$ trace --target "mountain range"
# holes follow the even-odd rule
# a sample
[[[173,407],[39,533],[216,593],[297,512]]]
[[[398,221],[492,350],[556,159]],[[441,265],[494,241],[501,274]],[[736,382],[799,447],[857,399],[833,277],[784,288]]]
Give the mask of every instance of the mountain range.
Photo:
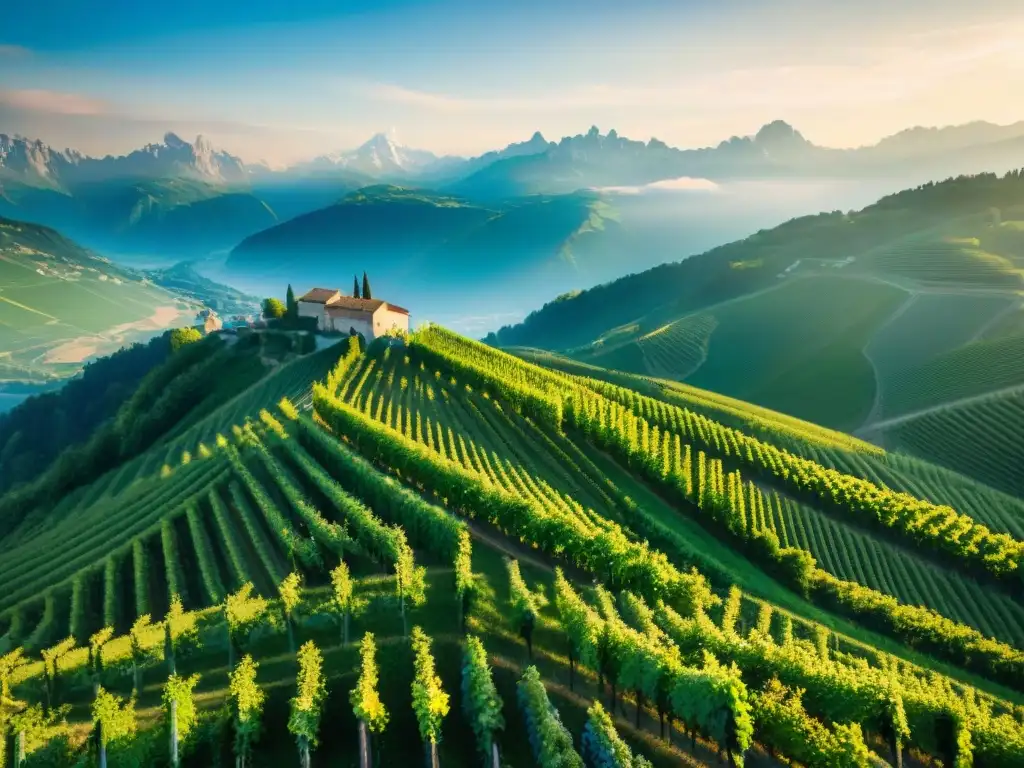
[[[252,278],[279,274],[284,265],[310,283],[343,280],[365,269],[424,298],[423,313],[479,302],[499,313],[521,313],[558,293],[673,260],[813,210],[860,207],[883,194],[936,178],[1024,166],[1024,122],[1003,126],[980,122],[938,129],[912,128],[864,148],[836,149],[818,146],[781,119],[763,126],[751,136],[729,138],[712,147],[680,150],[654,138],[642,142],[596,128],[551,142],[538,131],[526,140],[471,158],[444,156],[400,145],[392,134],[380,133],[355,149],[326,154],[281,170],[243,161],[200,137],[190,144],[174,134],[125,155],[92,158],[74,150],[55,150],[36,140],[0,135],[0,215],[55,228],[78,242],[136,268],[167,268],[183,260],[249,291],[277,288]],[[452,292],[426,290],[413,277],[419,263]],[[651,198],[623,193],[676,187],[697,192]],[[494,279],[515,280],[496,288]]]
[[[426,181],[435,186],[494,194],[555,193],[590,186],[642,183],[686,175],[714,180],[765,175],[875,174],[924,162],[956,164],[952,154],[994,158],[1003,155],[1013,166],[1024,143],[1024,121],[1002,126],[982,121],[940,128],[911,127],[874,144],[850,149],[835,149],[814,144],[788,123],[776,119],[749,136],[734,136],[708,148],[678,149],[654,138],[642,142],[621,136],[613,129],[603,135],[595,125],[588,132],[549,142],[539,131],[527,140],[469,158],[437,154],[401,145],[391,133],[378,133],[356,149],[324,154],[276,171],[261,163],[246,163],[230,153],[216,149],[200,134],[192,144],[169,132],[162,140],[121,156],[89,157],[73,149],[57,150],[38,140],[0,133],[0,183],[45,186],[67,191],[84,182],[179,177],[225,186],[259,186],[270,180],[335,174],[354,183]]]

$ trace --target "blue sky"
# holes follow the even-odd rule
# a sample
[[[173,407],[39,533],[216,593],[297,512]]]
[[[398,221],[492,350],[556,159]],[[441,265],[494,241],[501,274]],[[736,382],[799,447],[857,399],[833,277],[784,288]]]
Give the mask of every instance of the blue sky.
[[[473,154],[526,138],[539,129],[550,139],[585,131],[591,124],[642,140],[655,136],[677,146],[700,146],[752,132],[771,119],[787,119],[818,144],[856,146],[913,125],[941,125],[983,119],[1005,123],[1024,119],[1024,10],[1005,0],[860,0],[856,3],[821,0],[618,1],[524,0],[515,3],[391,0],[371,3],[318,0],[252,0],[240,5],[192,0],[172,2],[37,0],[6,6],[0,28],[0,132],[20,133],[94,154],[122,153],[173,130],[190,139],[201,132],[247,160],[263,158],[279,164],[359,144],[375,132],[393,128],[401,141],[440,153]]]

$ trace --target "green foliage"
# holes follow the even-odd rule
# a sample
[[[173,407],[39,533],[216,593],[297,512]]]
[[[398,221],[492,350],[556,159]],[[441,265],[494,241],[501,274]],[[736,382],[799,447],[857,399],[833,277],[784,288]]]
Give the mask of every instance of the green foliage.
[[[236,756],[245,762],[251,754],[253,744],[258,741],[261,732],[263,707],[267,696],[256,681],[258,665],[247,653],[230,673],[229,688],[235,714],[235,737],[234,748]]]
[[[456,592],[461,598],[475,589],[475,577],[472,570],[472,547],[471,538],[468,530],[464,530],[459,533],[458,549],[455,556],[454,564]]]
[[[250,581],[233,593],[226,596],[224,614],[231,636],[237,642],[247,637],[251,631],[263,621],[268,607],[267,601],[258,595],[254,595],[254,585]]]
[[[307,744],[315,747],[318,742],[318,735],[323,703],[327,693],[322,667],[322,654],[313,641],[308,641],[299,650],[298,657],[297,694],[291,700],[291,712],[288,722],[288,730],[299,739],[304,739]]]
[[[172,351],[176,352],[180,349],[185,346],[202,340],[202,335],[198,329],[190,327],[184,328],[177,328],[171,331],[170,336],[170,343]]]
[[[66,719],[72,708],[68,705],[52,708],[47,712],[41,705],[31,705],[23,710],[10,716],[9,720],[10,732],[14,734],[24,733],[24,750],[27,758],[45,749],[48,743],[52,740],[66,734],[68,730]]]
[[[581,753],[587,764],[599,768],[650,768],[650,762],[640,755],[634,755],[629,747],[619,736],[609,715],[599,702],[595,701],[588,711],[588,720],[581,741]]]
[[[271,319],[281,319],[286,315],[287,309],[285,305],[278,299],[271,297],[263,300],[261,307],[264,318]]]
[[[845,724],[833,724],[833,728],[828,728],[805,711],[803,703],[803,690],[788,690],[774,677],[764,691],[754,694],[752,698],[756,737],[781,753],[811,768],[867,768],[876,764],[863,738],[861,726],[857,723]]]
[[[295,610],[300,604],[302,599],[301,590],[302,576],[298,573],[293,571],[278,585],[278,589],[285,615],[290,619],[293,615]]]
[[[531,746],[538,768],[584,768],[583,761],[573,748],[572,737],[561,721],[559,714],[548,699],[547,694],[536,667],[530,665],[525,671],[517,686],[517,697],[525,722]]]
[[[137,724],[134,699],[126,701],[122,698],[111,693],[100,687],[97,691],[92,707],[92,718],[94,723],[101,726],[103,743],[109,745],[129,742],[136,737]]]
[[[435,671],[434,661],[430,648],[432,641],[418,626],[412,629],[411,641],[414,654],[414,679],[412,685],[412,699],[413,709],[416,715],[421,737],[425,743],[436,744],[441,743],[441,722],[449,711],[449,695],[443,690],[442,682]]]
[[[170,607],[164,621],[168,628],[172,646],[175,650],[196,647],[199,643],[199,638],[197,622],[197,617],[195,613],[185,611],[180,597],[175,593],[171,599]]]
[[[502,712],[502,701],[493,682],[491,668],[482,642],[476,636],[468,636],[466,640],[463,656],[461,689],[463,712],[475,735],[479,754],[486,762],[492,754],[492,745],[500,732],[504,730],[505,724]]]
[[[378,687],[379,675],[376,659],[376,643],[373,633],[366,632],[360,644],[360,673],[356,686],[350,693],[350,701],[357,719],[365,722],[370,732],[381,733],[386,727],[389,720],[389,714],[381,699]]]
[[[165,716],[171,718],[171,703],[175,702],[176,708],[177,732],[179,740],[183,743],[187,743],[189,737],[198,722],[198,715],[193,695],[194,690],[200,679],[199,675],[193,675],[187,678],[171,675],[164,685],[162,701],[165,709]]]
[[[520,634],[526,641],[528,645],[532,650],[532,636],[540,609],[548,602],[542,593],[531,591],[521,576],[518,561],[510,559],[507,564],[509,579],[510,600],[512,613],[512,619]]]
[[[366,272],[364,271],[362,282],[362,287],[361,298],[366,299],[373,299],[369,280]]]

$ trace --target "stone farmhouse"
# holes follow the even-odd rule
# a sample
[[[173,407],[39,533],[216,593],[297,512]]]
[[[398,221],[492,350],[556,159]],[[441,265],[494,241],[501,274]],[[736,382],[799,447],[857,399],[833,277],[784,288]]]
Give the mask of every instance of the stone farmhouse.
[[[299,317],[316,317],[319,330],[326,331],[349,332],[353,329],[369,342],[394,330],[409,332],[409,313],[406,309],[379,299],[365,299],[346,296],[336,289],[313,288],[297,300]]]

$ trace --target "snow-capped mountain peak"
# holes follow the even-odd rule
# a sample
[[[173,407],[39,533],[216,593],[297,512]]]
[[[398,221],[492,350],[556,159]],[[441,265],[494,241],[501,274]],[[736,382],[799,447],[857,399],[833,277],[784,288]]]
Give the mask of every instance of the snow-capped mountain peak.
[[[322,155],[303,165],[308,170],[325,170],[342,168],[376,177],[385,177],[391,175],[414,175],[421,172],[439,159],[429,151],[412,149],[399,143],[393,129],[386,132],[377,133],[356,149]]]

